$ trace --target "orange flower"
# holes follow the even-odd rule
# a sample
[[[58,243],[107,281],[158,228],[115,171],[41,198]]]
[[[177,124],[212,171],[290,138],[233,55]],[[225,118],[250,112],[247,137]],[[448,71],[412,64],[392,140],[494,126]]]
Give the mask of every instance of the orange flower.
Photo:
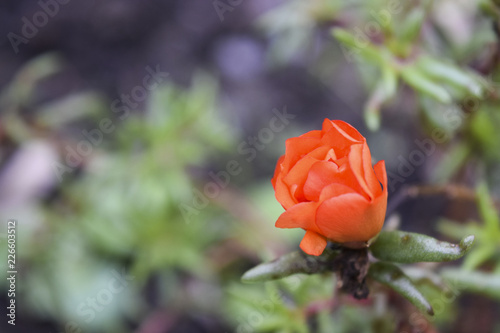
[[[371,155],[365,139],[355,128],[343,121],[324,119],[322,130],[314,130],[286,141],[286,153],[278,161],[272,181],[276,197],[286,211],[277,219],[276,228],[301,228],[307,231],[300,244],[302,250],[311,255],[320,255],[327,244],[327,239],[337,243],[360,242],[367,241],[379,233],[384,223],[387,203],[387,178],[384,160],[380,161],[372,168]]]

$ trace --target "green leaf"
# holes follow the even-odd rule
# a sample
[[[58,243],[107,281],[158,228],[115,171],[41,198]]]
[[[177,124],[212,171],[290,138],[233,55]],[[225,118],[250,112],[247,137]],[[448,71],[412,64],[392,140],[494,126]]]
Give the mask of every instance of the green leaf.
[[[444,235],[453,239],[461,239],[471,234],[475,234],[479,239],[479,233],[481,233],[480,229],[476,224],[470,223],[466,225],[450,220],[443,218],[441,218],[437,223],[436,227],[439,232]]]
[[[469,145],[465,143],[458,143],[447,149],[448,151],[441,159],[441,160],[436,168],[435,166],[434,173],[432,176],[432,182],[439,183],[444,183],[448,181],[462,166],[471,153],[471,149]]]
[[[382,68],[382,79],[375,87],[369,99],[365,105],[364,114],[365,123],[370,130],[375,131],[379,129],[381,120],[380,111],[381,105],[388,100],[394,97],[397,89],[397,73],[395,69],[385,64]]]
[[[448,92],[440,85],[436,83],[433,79],[423,72],[418,68],[414,66],[406,66],[401,71],[401,75],[404,80],[412,87],[418,91],[431,97],[435,99],[440,102],[448,104],[451,103],[452,98]]]
[[[425,12],[421,7],[416,7],[405,19],[405,23],[403,27],[398,34],[399,39],[406,42],[406,41],[410,42],[414,40],[420,33],[422,23],[425,17]]]
[[[251,283],[280,279],[297,273],[310,274],[321,273],[332,269],[325,264],[330,262],[337,256],[338,252],[327,248],[321,256],[314,256],[308,255],[301,251],[298,251],[287,254],[271,262],[261,264],[247,271],[242,277],[242,282]]]
[[[477,97],[481,97],[483,89],[480,83],[471,75],[451,64],[426,56],[422,56],[416,61],[416,66],[426,75],[430,77],[461,88],[466,90],[473,95]]]
[[[385,100],[385,96],[384,87],[382,84],[378,84],[375,88],[370,97],[366,103],[364,109],[364,119],[367,127],[372,131],[377,131],[380,127],[381,120],[380,109],[381,105]]]
[[[499,218],[498,213],[489,194],[488,188],[486,183],[482,182],[477,189],[477,201],[479,208],[480,213],[483,220],[488,231],[493,238],[497,238],[500,233],[500,222]]]
[[[103,97],[95,93],[85,92],[87,93],[79,93],[70,95],[47,104],[37,110],[36,116],[36,120],[39,125],[45,126],[54,129],[78,120],[93,117],[96,119],[102,118],[102,115],[107,111],[107,104],[103,98]]]
[[[408,300],[420,310],[425,312],[431,315],[435,315],[431,305],[414,285],[410,278],[399,268],[391,263],[383,262],[376,262],[371,265],[368,274],[368,276],[396,291]]]
[[[356,53],[363,57],[370,62],[375,63],[380,65],[385,62],[385,58],[383,53],[380,49],[376,47],[366,38],[365,40],[361,40],[357,37],[351,33],[343,29],[338,28],[334,28],[332,31],[333,36],[346,46],[352,49]]]
[[[441,276],[451,285],[456,289],[479,294],[496,299],[500,299],[500,275],[474,271],[466,271],[461,269],[449,268],[441,271]]]
[[[364,117],[365,123],[369,130],[373,131],[377,131],[380,127],[381,120],[380,109],[378,108],[371,107],[371,105],[367,104],[364,110]]]
[[[384,96],[385,100],[392,98],[396,93],[397,87],[397,83],[398,75],[396,70],[388,64],[387,64],[383,66],[381,70],[382,74],[382,82],[381,82],[383,89]]]
[[[493,257],[496,251],[494,245],[486,244],[483,242],[468,255],[465,259],[462,266],[464,270],[472,270],[478,267],[482,264],[488,260]]]
[[[64,62],[58,53],[46,53],[31,60],[24,65],[22,69],[18,71],[8,88],[4,90],[0,95],[0,105],[4,106],[7,102],[12,102],[16,105],[23,105],[31,102],[36,84],[41,80],[53,75],[58,72],[63,68]]]
[[[437,239],[422,234],[399,231],[382,231],[370,248],[371,253],[376,257],[381,260],[402,263],[431,262],[438,262],[449,261],[458,259],[467,253],[471,248],[475,238],[473,235],[463,238],[459,244],[454,244],[437,240]]]

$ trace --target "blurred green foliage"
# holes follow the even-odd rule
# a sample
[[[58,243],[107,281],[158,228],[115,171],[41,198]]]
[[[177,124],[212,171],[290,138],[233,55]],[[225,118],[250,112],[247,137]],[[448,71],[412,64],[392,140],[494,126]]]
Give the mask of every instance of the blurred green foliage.
[[[39,100],[38,90],[48,78],[70,66],[58,54],[46,54],[27,63],[0,94],[2,133],[16,150],[37,139],[53,146],[64,163],[65,148],[82,141],[81,128],[96,128],[101,119],[110,117],[115,127],[81,164],[64,175],[62,183],[56,183],[54,197],[29,201],[21,210],[31,213],[34,223],[19,223],[19,298],[33,317],[56,321],[62,330],[72,321],[85,332],[129,332],[158,312],[168,319],[204,320],[214,318],[230,332],[388,332],[398,330],[397,323],[417,311],[398,303],[398,298],[379,284],[374,287],[369,301],[357,301],[337,293],[332,275],[295,276],[262,285],[246,285],[238,282],[242,273],[255,264],[296,246],[301,233],[274,231],[273,222],[283,209],[277,204],[268,179],[246,179],[247,187],[236,190],[233,183],[186,219],[180,207],[190,205],[209,180],[206,173],[213,168],[212,161],[234,158],[235,144],[243,134],[231,125],[219,102],[217,83],[209,74],[197,73],[187,89],[168,83],[154,90],[144,107],[122,120],[110,110],[111,102],[99,91],[80,91],[47,101]],[[472,21],[462,21],[458,14],[444,24],[443,4],[430,1],[378,1],[344,3],[330,0],[308,2],[287,1],[260,16],[255,28],[269,39],[268,59],[272,66],[300,65],[327,85],[332,84],[343,67],[354,68],[367,95],[363,97],[365,124],[374,131],[390,124],[400,104],[411,105],[402,117],[420,120],[421,134],[432,139],[437,150],[429,179],[434,183],[464,180],[477,185],[478,221],[439,221],[437,230],[455,241],[473,233],[477,242],[459,268],[426,266],[401,268],[431,303],[443,304],[431,326],[445,328],[457,319],[460,298],[465,291],[498,300],[500,273],[500,230],[497,198],[500,192],[499,162],[499,67],[497,63],[498,36],[492,26],[499,27],[500,11],[495,1],[470,2],[462,12],[472,12]],[[114,293],[108,285],[120,275],[124,290]],[[437,128],[447,135],[444,140],[437,140],[433,133]],[[285,145],[268,150],[274,159]],[[288,133],[282,132],[276,140],[282,144]],[[100,308],[93,308],[88,298],[96,299]],[[255,174],[245,169],[242,177]],[[4,291],[7,282],[1,279],[0,285]]]
[[[460,235],[471,233],[475,234],[478,239],[478,243],[464,261],[462,268],[467,271],[473,270],[490,261],[493,263],[493,270],[495,274],[500,274],[500,221],[497,210],[489,194],[487,185],[483,183],[477,188],[477,203],[482,223],[470,222],[464,226],[452,221],[444,220],[439,223],[438,227],[441,232],[451,237],[455,238]]]
[[[230,301],[227,305],[232,318],[236,319],[236,332],[281,332],[285,333],[304,332],[310,332],[310,326],[314,327],[315,332],[324,332],[345,333],[354,331],[359,332],[369,332],[394,329],[393,318],[383,310],[384,306],[383,302],[377,306],[379,311],[373,311],[373,307],[367,308],[361,303],[342,306],[332,317],[331,311],[339,306],[337,297],[334,293],[335,280],[332,281],[332,274],[306,276],[300,274],[285,278],[275,282],[266,282],[264,290],[258,285],[245,286],[235,285],[229,288],[228,292],[231,296]]]

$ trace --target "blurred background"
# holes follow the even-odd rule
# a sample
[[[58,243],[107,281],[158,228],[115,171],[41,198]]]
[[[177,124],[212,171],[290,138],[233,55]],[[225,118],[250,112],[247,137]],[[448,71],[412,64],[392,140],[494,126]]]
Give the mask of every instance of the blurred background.
[[[4,0],[0,5],[0,218],[1,270],[7,272],[7,220],[16,219],[16,326],[10,325],[2,312],[1,332],[136,332],[140,333],[187,332],[500,332],[500,227],[497,210],[500,196],[499,29],[500,10],[495,1],[378,1],[184,0],[117,0],[95,1],[61,0],[22,1]],[[303,230],[277,230],[273,224],[284,209],[276,202],[270,181],[278,158],[284,153],[286,139],[320,127],[324,118],[347,120],[368,139],[374,161],[386,160],[389,177],[389,206],[387,226],[423,233],[452,242],[471,232],[478,238],[473,251],[463,261],[440,265],[425,265],[408,268],[434,306],[436,317],[426,317],[399,296],[374,284],[369,300],[359,301],[336,293],[333,276],[293,276],[282,281],[253,285],[241,284],[240,277],[249,268],[298,248]],[[9,281],[0,278],[0,308],[7,312]],[[460,277],[460,284],[444,286],[449,276]]]

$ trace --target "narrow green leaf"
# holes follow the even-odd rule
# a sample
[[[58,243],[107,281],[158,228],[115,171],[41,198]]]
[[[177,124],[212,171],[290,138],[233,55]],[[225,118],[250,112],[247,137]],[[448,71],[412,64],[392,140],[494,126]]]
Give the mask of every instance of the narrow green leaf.
[[[500,275],[482,272],[472,271],[466,271],[461,269],[451,268],[441,270],[441,276],[450,284],[452,288],[460,291],[464,291],[481,294],[494,299],[500,300]]]
[[[431,97],[432,97],[438,101],[444,103],[449,104],[452,99],[450,95],[442,86],[438,84],[431,78],[419,69],[414,66],[407,66],[401,70],[401,75],[404,80],[412,87],[418,91]]]
[[[458,259],[467,253],[471,248],[475,238],[473,235],[463,238],[459,244],[454,244],[437,240],[437,239],[422,234],[399,231],[382,231],[374,242],[370,247],[370,252],[380,260],[402,263],[431,262],[438,262],[449,261]]]
[[[436,128],[439,128],[440,135],[442,135],[442,139],[441,143],[445,143],[454,137],[456,131],[460,129],[455,122],[450,122],[450,117],[446,116],[452,113],[457,115],[457,117],[463,116],[463,112],[458,105],[454,104],[449,105],[443,104],[426,95],[421,95],[419,98],[420,109],[422,113],[423,119],[426,123],[425,127],[429,130]]]
[[[479,228],[474,224],[470,223],[466,225],[445,218],[441,218],[437,223],[436,229],[442,234],[453,239],[461,239],[471,234],[479,234],[480,232]]]
[[[410,42],[414,40],[420,33],[422,23],[425,17],[425,11],[421,7],[416,7],[410,14],[406,16],[404,25],[400,31],[399,31],[398,35],[401,40],[406,42],[406,41]]]
[[[313,274],[327,271],[332,268],[327,266],[326,263],[331,262],[339,252],[326,248],[321,256],[314,256],[308,255],[301,251],[296,251],[285,255],[271,262],[261,264],[247,271],[242,277],[242,282],[252,283],[280,279],[298,273]]]
[[[362,39],[343,29],[338,28],[334,28],[332,31],[332,35],[342,43],[346,46],[350,48],[356,53],[363,57],[370,62],[375,63],[380,65],[384,63],[384,56],[382,51],[378,48],[374,46],[368,38]]]
[[[36,119],[38,124],[52,128],[57,128],[66,124],[88,117],[93,117],[97,118],[102,116],[105,112],[107,105],[102,96],[94,93],[78,93],[56,100],[55,102],[49,103],[37,110]]]
[[[437,167],[435,167],[434,172],[431,180],[436,183],[444,183],[448,181],[462,166],[464,164],[471,153],[471,147],[466,143],[458,143],[449,148],[448,149],[447,154],[443,156]]]
[[[473,270],[478,267],[485,262],[490,259],[495,255],[496,249],[493,244],[485,244],[484,242],[479,244],[480,246],[476,247],[465,259],[462,266],[464,270]]]
[[[489,194],[488,188],[486,183],[482,182],[477,189],[477,201],[479,208],[480,213],[483,220],[487,229],[491,235],[495,238],[500,232],[500,222],[499,218],[498,213]]]
[[[398,75],[395,69],[388,65],[386,65],[382,67],[382,81],[384,93],[384,97],[386,101],[387,100],[393,97],[396,93],[397,87],[397,83]]]
[[[33,96],[33,90],[37,82],[59,72],[63,68],[64,62],[58,53],[46,53],[29,61],[18,71],[10,85],[0,93],[0,106],[11,101],[20,105],[30,102]]]
[[[467,127],[464,126],[470,139],[467,141],[474,145],[474,151],[479,153],[485,161],[494,160],[496,161],[500,159],[500,151],[498,148],[498,143],[500,140],[500,133],[498,129],[500,126],[500,116],[498,113],[498,107],[493,104],[489,105],[482,103],[477,110],[472,113],[472,117],[467,122]]]
[[[370,97],[366,103],[364,109],[364,119],[367,126],[371,131],[375,131],[379,129],[381,121],[380,108],[385,99],[385,95],[384,88],[383,84],[378,84],[375,88]]]
[[[364,112],[364,117],[365,123],[369,130],[373,131],[377,131],[380,127],[381,120],[380,109],[371,107],[372,106],[368,103],[365,107]]]
[[[415,286],[409,277],[399,268],[391,263],[383,262],[376,262],[371,265],[368,274],[368,276],[396,291],[408,300],[420,310],[425,312],[430,315],[434,315],[434,312],[430,304]]]
[[[395,70],[387,64],[382,67],[382,80],[375,87],[364,108],[364,117],[366,125],[370,130],[375,131],[379,129],[381,121],[380,109],[383,103],[394,97],[397,89],[397,74]]]
[[[416,63],[416,67],[417,67],[428,76],[466,90],[470,93],[477,97],[481,97],[483,89],[480,83],[471,75],[451,64],[426,56],[421,56]]]

